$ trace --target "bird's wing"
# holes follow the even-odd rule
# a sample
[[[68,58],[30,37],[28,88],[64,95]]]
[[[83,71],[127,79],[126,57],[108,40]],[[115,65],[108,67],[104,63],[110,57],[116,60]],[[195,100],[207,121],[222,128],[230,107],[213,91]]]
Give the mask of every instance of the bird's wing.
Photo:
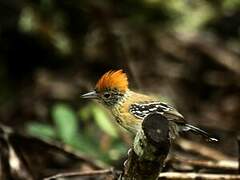
[[[170,124],[173,125],[179,125],[177,129],[176,128],[175,126],[170,126],[170,134],[173,136],[171,137],[175,137],[177,136],[179,131],[190,131],[194,133],[202,135],[205,138],[209,141],[217,141],[219,140],[215,138],[210,136],[208,133],[201,129],[189,124],[187,124],[183,117],[176,109],[169,105],[165,103],[159,102],[154,102],[148,103],[144,102],[146,103],[135,103],[131,105],[129,110],[131,114],[132,114],[136,117],[143,120],[146,116],[152,113],[159,113],[166,117],[168,120],[173,122],[175,122]]]
[[[143,119],[148,115],[152,113],[159,113],[166,117],[169,120],[171,120],[177,123],[181,123],[185,124],[185,121],[183,116],[173,107],[165,103],[161,102],[152,102],[150,103],[135,103],[130,106],[129,110],[131,114],[140,119]]]

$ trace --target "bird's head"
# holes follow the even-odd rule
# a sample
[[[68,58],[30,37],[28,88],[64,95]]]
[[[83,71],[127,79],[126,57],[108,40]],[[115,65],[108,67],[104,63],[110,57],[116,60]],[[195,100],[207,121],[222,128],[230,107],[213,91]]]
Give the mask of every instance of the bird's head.
[[[116,71],[109,71],[104,74],[98,81],[95,87],[95,90],[88,93],[82,95],[81,97],[83,98],[87,98],[96,99],[100,101],[102,103],[107,106],[113,106],[123,98],[128,89],[128,81],[127,76],[122,70],[118,70]]]

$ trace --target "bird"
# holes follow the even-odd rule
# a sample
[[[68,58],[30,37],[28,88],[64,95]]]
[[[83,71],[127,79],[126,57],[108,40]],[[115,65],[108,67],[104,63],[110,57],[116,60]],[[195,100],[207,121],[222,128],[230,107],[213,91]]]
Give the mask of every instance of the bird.
[[[174,139],[179,136],[181,132],[191,132],[200,135],[205,139],[209,141],[218,141],[218,139],[212,137],[205,131],[199,128],[188,123],[187,122],[182,114],[177,111],[173,106],[159,100],[155,97],[133,91],[129,89],[128,77],[123,71],[122,69],[118,70],[111,70],[102,75],[96,84],[95,89],[80,96],[83,98],[92,99],[97,99],[99,103],[106,107],[111,113],[118,124],[127,130],[135,134],[141,129],[143,120],[150,114],[157,113],[162,115],[168,120],[169,124],[169,135],[170,139]]]

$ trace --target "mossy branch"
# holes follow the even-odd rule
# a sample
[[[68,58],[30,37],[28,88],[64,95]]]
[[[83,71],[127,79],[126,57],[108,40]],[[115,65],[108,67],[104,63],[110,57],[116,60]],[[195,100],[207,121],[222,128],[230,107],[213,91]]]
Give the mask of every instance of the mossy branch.
[[[164,162],[168,154],[170,146],[169,131],[169,126],[168,121],[165,117],[157,113],[153,113],[155,114],[151,114],[144,119],[142,125],[142,129],[136,134],[133,145],[133,148],[129,150],[128,158],[124,165],[124,171],[123,176],[120,178],[126,180],[131,180],[135,179],[140,180],[146,179],[150,180],[154,180],[158,178],[159,173],[162,169],[164,165]]]

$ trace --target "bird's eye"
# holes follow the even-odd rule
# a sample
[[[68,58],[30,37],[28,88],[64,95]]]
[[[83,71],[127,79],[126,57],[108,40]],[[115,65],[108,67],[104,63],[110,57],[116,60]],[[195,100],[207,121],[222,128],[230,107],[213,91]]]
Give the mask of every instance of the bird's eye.
[[[107,98],[111,97],[110,96],[110,93],[104,93],[104,97]]]

